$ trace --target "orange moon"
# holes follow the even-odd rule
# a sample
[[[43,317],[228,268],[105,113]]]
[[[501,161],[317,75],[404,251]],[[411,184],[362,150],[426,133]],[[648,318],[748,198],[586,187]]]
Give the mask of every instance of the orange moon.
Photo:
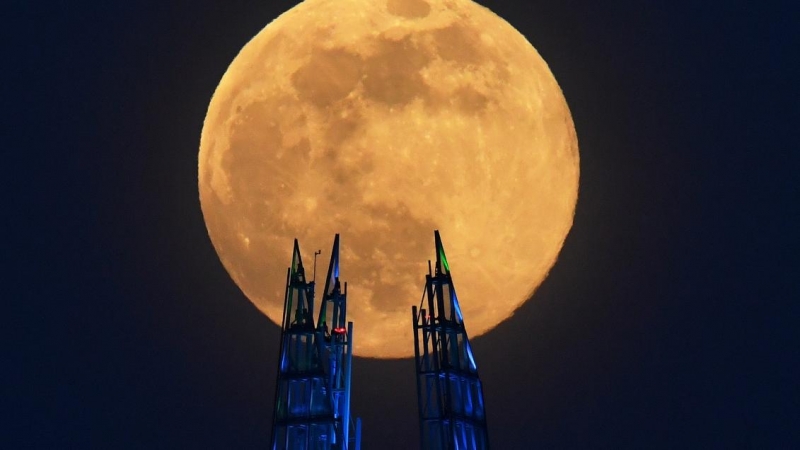
[[[324,280],[333,235],[341,233],[341,279],[348,282],[348,319],[355,323],[354,354],[365,357],[398,358],[414,355],[410,306],[420,302],[428,260],[434,257],[433,230],[440,229],[470,337],[480,336],[499,324],[528,299],[548,274],[572,225],[579,183],[579,158],[576,134],[567,103],[546,63],[528,41],[508,23],[484,7],[467,0],[306,0],[274,20],[245,45],[226,71],[210,102],[199,145],[199,196],[209,236],[226,270],[255,306],[277,324],[282,316],[286,268],[290,264],[293,238],[298,237],[309,277],[315,250],[324,251],[317,263],[317,280]]]

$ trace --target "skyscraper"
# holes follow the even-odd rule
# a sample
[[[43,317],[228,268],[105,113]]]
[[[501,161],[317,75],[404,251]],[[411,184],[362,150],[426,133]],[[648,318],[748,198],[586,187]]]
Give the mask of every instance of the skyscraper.
[[[353,322],[346,322],[346,282],[343,290],[339,280],[339,234],[335,237],[318,319],[314,320],[315,281],[307,281],[298,242],[295,238],[291,268],[288,270],[281,338],[280,352],[272,431],[272,450],[360,450],[360,420],[350,423],[350,397],[352,356]],[[351,426],[355,429],[351,436]]]
[[[489,448],[483,392],[474,357],[464,325],[464,320],[455,290],[448,263],[438,230],[435,230],[436,263],[433,269],[429,266],[421,305],[412,307],[412,316],[414,335],[421,450],[481,450]]]

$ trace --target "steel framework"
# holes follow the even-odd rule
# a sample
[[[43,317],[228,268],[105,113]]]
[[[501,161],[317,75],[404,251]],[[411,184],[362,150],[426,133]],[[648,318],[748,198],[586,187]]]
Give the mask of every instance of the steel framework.
[[[271,442],[273,450],[360,450],[361,420],[350,421],[350,400],[353,330],[353,322],[346,322],[346,282],[343,290],[339,280],[339,234],[335,237],[318,319],[315,324],[313,315],[314,309],[315,281],[307,281],[297,240],[295,239],[291,266],[288,270],[279,360],[279,372],[277,378]]]
[[[436,261],[434,271],[430,263],[420,307],[412,306],[412,315],[414,334],[421,449],[430,450],[483,450],[489,448],[483,392],[474,357],[464,325],[463,318],[439,232],[435,230]]]

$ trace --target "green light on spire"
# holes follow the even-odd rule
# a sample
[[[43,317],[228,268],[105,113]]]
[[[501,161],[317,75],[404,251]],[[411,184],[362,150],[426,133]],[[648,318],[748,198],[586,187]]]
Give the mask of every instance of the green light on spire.
[[[442,264],[447,272],[449,272],[450,271],[449,266],[444,250],[442,246],[440,246],[439,251],[439,257],[441,261]]]
[[[435,244],[437,251],[437,263],[440,263],[448,274],[450,270],[441,240],[441,238],[438,230],[434,230],[435,238]]]

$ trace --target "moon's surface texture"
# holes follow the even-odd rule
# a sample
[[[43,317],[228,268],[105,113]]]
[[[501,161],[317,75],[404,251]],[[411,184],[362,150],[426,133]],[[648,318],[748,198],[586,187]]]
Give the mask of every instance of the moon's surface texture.
[[[309,277],[315,249],[324,250],[317,264],[317,280],[324,280],[333,234],[342,234],[341,279],[348,282],[348,319],[355,322],[355,354],[364,357],[397,358],[414,354],[410,306],[420,302],[428,260],[434,258],[433,229],[440,229],[470,337],[482,335],[512,314],[532,294],[554,264],[573,220],[579,181],[579,156],[575,130],[564,96],[545,62],[522,34],[489,10],[468,0],[307,0],[279,17],[246,44],[225,73],[211,101],[202,133],[199,156],[199,194],[209,235],[224,266],[249,299],[277,324],[281,320],[287,266],[291,263],[292,241],[298,237]]]

